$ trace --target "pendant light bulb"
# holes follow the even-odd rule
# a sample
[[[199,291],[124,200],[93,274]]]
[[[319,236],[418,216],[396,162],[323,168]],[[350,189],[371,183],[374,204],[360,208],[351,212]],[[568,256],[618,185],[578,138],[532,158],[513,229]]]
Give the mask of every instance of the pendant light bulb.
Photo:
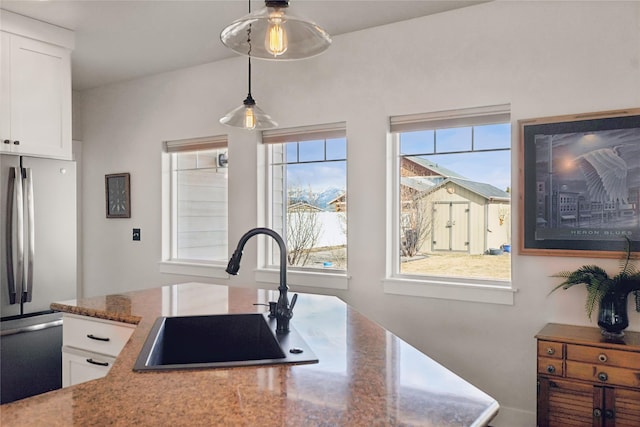
[[[288,47],[287,35],[284,27],[283,14],[278,8],[270,16],[268,22],[268,27],[265,39],[265,48],[273,57],[277,57],[283,54],[287,51]]]
[[[252,130],[255,129],[256,125],[256,120],[255,115],[253,110],[253,106],[245,106],[244,127],[246,129]]]

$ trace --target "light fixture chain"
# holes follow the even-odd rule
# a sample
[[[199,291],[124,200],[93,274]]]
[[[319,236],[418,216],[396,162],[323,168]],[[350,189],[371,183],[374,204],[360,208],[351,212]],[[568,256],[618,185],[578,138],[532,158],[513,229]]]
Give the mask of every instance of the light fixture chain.
[[[249,48],[248,51],[248,94],[250,98],[251,96],[251,51],[252,47],[251,40],[251,33],[252,27],[251,23],[248,27],[247,32],[247,40]],[[251,12],[251,0],[248,0],[248,9],[249,15]]]
[[[251,60],[249,56],[248,63],[248,94],[251,95]]]

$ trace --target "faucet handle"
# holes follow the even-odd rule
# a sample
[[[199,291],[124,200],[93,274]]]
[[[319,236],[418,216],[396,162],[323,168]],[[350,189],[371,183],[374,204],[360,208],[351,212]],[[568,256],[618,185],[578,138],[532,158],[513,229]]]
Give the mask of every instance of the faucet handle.
[[[291,313],[292,312],[295,305],[297,301],[298,295],[299,294],[294,294],[291,301],[289,306],[288,309]]]

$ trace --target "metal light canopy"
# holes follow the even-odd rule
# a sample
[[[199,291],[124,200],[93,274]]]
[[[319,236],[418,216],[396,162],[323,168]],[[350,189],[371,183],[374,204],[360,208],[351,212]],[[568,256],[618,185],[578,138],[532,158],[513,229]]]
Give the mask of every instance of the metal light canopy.
[[[251,94],[251,60],[249,57],[248,70],[248,94],[242,105],[232,110],[219,120],[220,123],[227,126],[243,128],[249,130],[256,130],[276,128],[278,125],[272,118],[256,105],[256,103]]]
[[[284,61],[285,60],[297,60],[315,56],[325,51],[331,45],[331,37],[325,30],[313,22],[284,13],[289,5],[289,0],[281,1],[267,0],[263,9],[246,15],[234,21],[222,31],[220,37],[223,44],[238,53],[247,56],[263,59]],[[249,31],[256,43],[250,44],[246,37]]]

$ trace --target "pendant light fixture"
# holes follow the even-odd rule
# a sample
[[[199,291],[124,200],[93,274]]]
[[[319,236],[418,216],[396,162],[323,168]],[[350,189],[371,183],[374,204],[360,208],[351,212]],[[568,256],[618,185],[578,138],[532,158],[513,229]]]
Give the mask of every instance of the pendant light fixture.
[[[221,124],[229,126],[243,128],[248,130],[261,129],[270,129],[279,126],[272,118],[256,105],[256,103],[251,94],[251,60],[249,57],[248,78],[248,94],[242,105],[229,112],[219,120]]]
[[[248,94],[242,105],[232,110],[218,121],[224,125],[243,128],[248,130],[261,129],[270,129],[278,126],[274,120],[255,104],[256,103],[251,94],[251,56],[248,57]],[[248,52],[251,52],[251,37],[252,29],[250,25],[246,30],[246,36]],[[250,0],[249,1],[249,13],[250,11]]]
[[[264,8],[258,11],[244,16],[234,21],[222,31],[220,37],[223,44],[238,53],[255,58],[277,60],[296,60],[315,56],[325,51],[331,45],[331,37],[325,30],[313,22],[285,13],[289,5],[289,0],[266,0]],[[249,26],[257,42],[255,46],[250,46],[245,37]]]

